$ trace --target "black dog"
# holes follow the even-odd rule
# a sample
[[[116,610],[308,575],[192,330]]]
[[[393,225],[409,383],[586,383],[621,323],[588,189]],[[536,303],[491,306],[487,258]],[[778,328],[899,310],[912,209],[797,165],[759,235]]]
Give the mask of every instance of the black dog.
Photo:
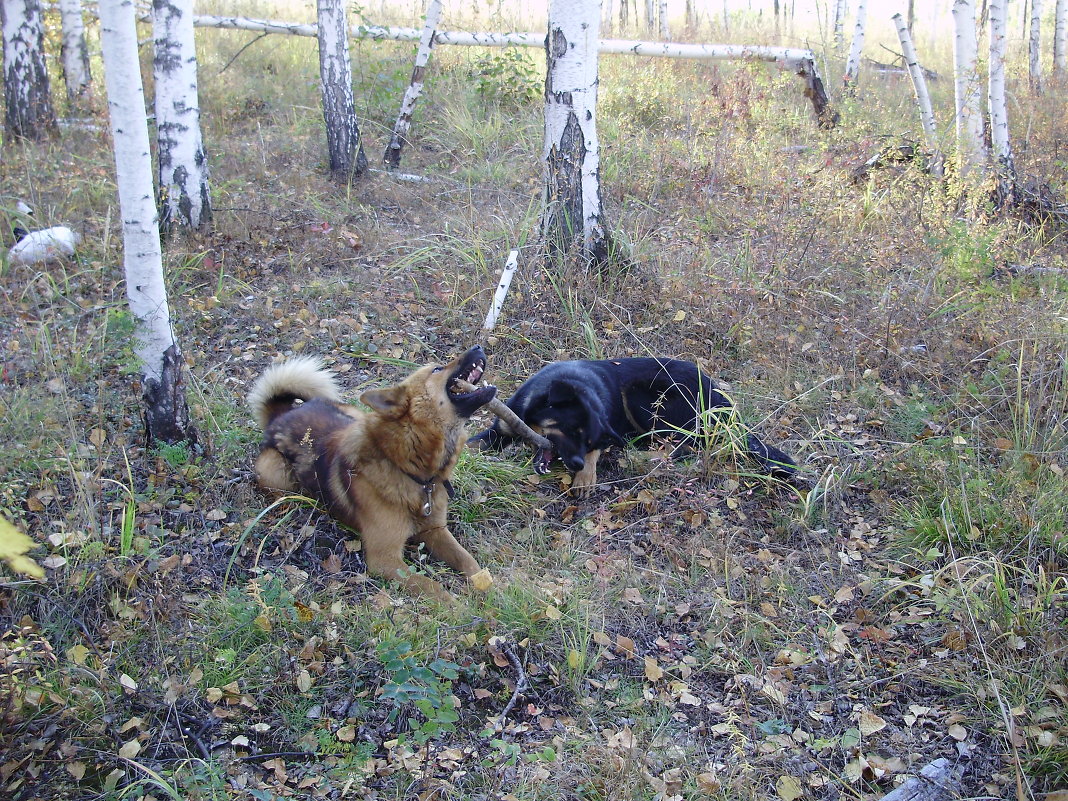
[[[597,482],[597,461],[602,451],[610,446],[649,439],[654,433],[675,440],[682,446],[692,444],[695,433],[708,426],[707,409],[730,409],[732,403],[713,387],[712,381],[692,362],[668,358],[625,358],[606,360],[581,360],[550,363],[525,381],[506,404],[522,421],[549,440],[553,449],[541,449],[533,462],[538,473],[546,473],[556,455],[575,474],[572,489],[586,495]],[[785,479],[796,473],[796,465],[789,456],[747,432],[746,449],[766,472]],[[471,438],[470,444],[480,449],[498,448],[517,437],[508,424],[498,418],[491,427]]]

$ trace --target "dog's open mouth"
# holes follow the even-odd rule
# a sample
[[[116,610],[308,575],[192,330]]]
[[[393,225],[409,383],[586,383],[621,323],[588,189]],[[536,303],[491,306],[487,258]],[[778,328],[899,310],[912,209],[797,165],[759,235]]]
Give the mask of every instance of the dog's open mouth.
[[[464,382],[473,387],[481,380],[485,370],[486,362],[484,358],[477,358],[473,363],[464,365],[450,377],[447,389],[450,395],[455,398],[461,398],[473,394],[477,389],[466,389],[460,382]]]
[[[447,392],[457,414],[467,418],[495,397],[498,388],[492,385],[475,386],[482,380],[487,364],[485,355],[480,346],[475,346],[460,358],[460,365],[450,377],[446,386]]]

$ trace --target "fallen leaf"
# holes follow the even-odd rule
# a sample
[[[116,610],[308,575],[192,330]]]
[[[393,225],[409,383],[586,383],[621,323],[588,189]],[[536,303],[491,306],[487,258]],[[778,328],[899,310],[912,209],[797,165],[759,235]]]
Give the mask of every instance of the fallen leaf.
[[[886,721],[872,711],[866,709],[861,711],[859,718],[859,729],[862,736],[866,737],[879,731],[886,727]]]
[[[776,793],[784,801],[795,801],[805,794],[800,781],[796,777],[784,775],[779,777],[776,783]]]
[[[311,675],[307,670],[301,670],[298,674],[295,681],[298,689],[301,693],[306,693],[311,689],[313,682]]]
[[[121,746],[118,752],[119,756],[125,759],[134,759],[140,751],[142,746],[138,740],[135,738],[128,741]]]
[[[963,726],[959,724],[954,724],[948,727],[947,732],[951,737],[959,742],[964,741],[968,735],[967,729]]]
[[[355,726],[347,725],[338,729],[336,733],[337,739],[342,742],[349,743],[354,741],[356,734]]]
[[[647,679],[654,682],[659,680],[664,676],[664,671],[659,666],[656,659],[650,656],[646,656],[644,659],[644,670]]]
[[[324,571],[330,574],[335,574],[341,571],[342,567],[342,560],[337,554],[332,553],[323,560],[322,565]]]
[[[634,587],[629,587],[624,590],[622,597],[626,601],[638,605],[646,603],[645,602],[639,590]]]
[[[472,588],[479,592],[487,592],[492,586],[494,582],[492,575],[488,569],[483,568],[468,578]]]

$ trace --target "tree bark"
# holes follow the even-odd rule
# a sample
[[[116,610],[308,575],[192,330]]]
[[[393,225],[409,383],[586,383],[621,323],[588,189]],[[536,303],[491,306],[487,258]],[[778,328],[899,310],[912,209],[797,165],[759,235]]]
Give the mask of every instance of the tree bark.
[[[659,34],[661,39],[666,41],[670,39],[670,32],[667,13],[667,0],[659,0],[658,7]]]
[[[1041,52],[1040,48],[1041,40],[1041,28],[1042,0],[1031,0],[1031,19],[1028,49],[1029,77],[1029,84],[1033,93],[1041,94],[1043,88],[1042,79]]]
[[[978,71],[978,48],[975,15],[973,0],[955,0],[952,12],[955,27],[954,53],[955,125],[960,176],[964,178],[973,173],[978,173],[982,178],[987,160],[983,131],[980,82]]]
[[[941,173],[941,159],[938,149],[938,142],[934,116],[923,70],[920,65],[907,26],[907,22],[902,14],[894,14],[892,20],[896,26],[906,65],[913,84],[923,130],[928,147],[933,152],[932,161],[932,170],[936,175]]]
[[[833,27],[833,40],[836,51],[840,51],[844,43],[844,24],[846,13],[846,0],[837,0],[835,7]]]
[[[91,82],[89,55],[85,37],[81,0],[59,0],[62,34],[62,63],[68,101],[75,103],[88,92]]]
[[[428,0],[424,31],[420,40],[409,86],[406,90],[390,141],[384,155],[384,164],[389,171],[399,167],[403,147],[410,129],[415,105],[422,93],[426,66],[429,60],[434,41],[434,35],[442,7],[442,0]]]
[[[155,106],[159,165],[160,228],[165,234],[178,225],[198,230],[206,226],[212,218],[209,184],[209,167],[201,132],[192,4],[192,0],[153,0]]]
[[[196,433],[190,422],[181,379],[181,355],[170,323],[154,194],[150,145],[137,47],[136,12],[133,0],[100,0],[99,9],[106,85],[113,138],[120,211],[123,222],[124,263],[127,295],[136,326],[134,351],[142,363],[146,430],[149,440],[196,442]]]
[[[1056,0],[1053,57],[1053,74],[1058,80],[1062,80],[1068,70],[1068,0]]]
[[[545,96],[544,205],[542,228],[549,256],[558,262],[577,252],[586,263],[602,263],[608,259],[609,239],[603,227],[599,178],[599,148],[596,129],[599,15],[597,0],[550,0],[548,34],[545,41],[547,64]]]
[[[1010,142],[1006,100],[1006,29],[1005,0],[989,0],[989,62],[988,97],[992,150],[997,179],[996,202],[999,208],[1012,203],[1016,178]]]
[[[0,4],[0,22],[2,26],[6,141],[21,139],[42,140],[56,131],[56,119],[52,103],[43,42],[43,26],[39,0],[3,0]]]
[[[866,0],[858,0],[854,30],[850,51],[847,59],[844,77],[844,86],[847,91],[851,92],[855,91],[856,83],[858,78],[862,51],[865,37],[866,17]]]
[[[355,112],[348,42],[345,0],[317,0],[317,28],[323,108],[331,172],[336,181],[347,182],[362,175],[366,171],[368,164],[363,148]]]

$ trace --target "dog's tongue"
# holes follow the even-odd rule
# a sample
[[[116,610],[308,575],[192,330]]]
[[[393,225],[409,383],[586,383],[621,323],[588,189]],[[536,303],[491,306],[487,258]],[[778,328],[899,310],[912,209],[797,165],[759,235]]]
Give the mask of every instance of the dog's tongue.
[[[477,384],[483,375],[483,371],[480,367],[476,365],[472,369],[467,378],[467,381],[472,384]]]

